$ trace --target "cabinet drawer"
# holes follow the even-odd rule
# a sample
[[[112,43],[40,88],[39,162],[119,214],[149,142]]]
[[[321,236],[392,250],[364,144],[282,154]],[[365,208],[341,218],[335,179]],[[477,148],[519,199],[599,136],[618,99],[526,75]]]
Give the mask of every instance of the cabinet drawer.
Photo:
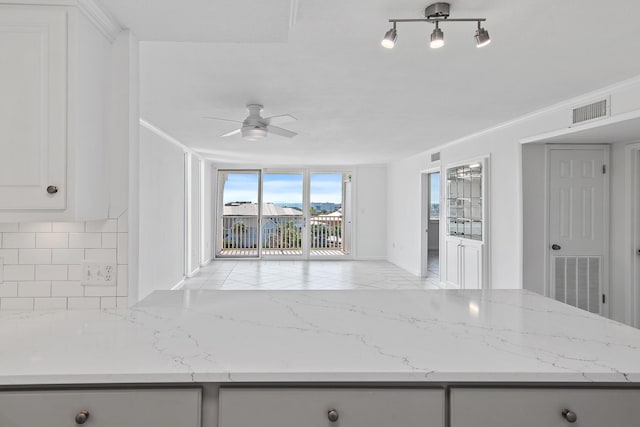
[[[592,389],[451,389],[451,427],[536,427],[567,427],[571,425],[583,427],[638,427],[640,417],[640,390]],[[563,416],[563,411],[571,411],[576,417],[573,423],[569,421],[572,415]]]
[[[133,390],[92,390],[0,392],[0,427],[69,427],[78,425],[75,419],[82,411],[88,412],[88,417],[83,424],[88,427],[200,427],[201,411],[201,389],[175,389]]]
[[[357,427],[444,427],[444,394],[442,390],[417,389],[372,389],[360,388],[356,389],[286,388],[222,388],[220,392],[219,427]],[[331,422],[329,413],[333,409],[339,420]]]

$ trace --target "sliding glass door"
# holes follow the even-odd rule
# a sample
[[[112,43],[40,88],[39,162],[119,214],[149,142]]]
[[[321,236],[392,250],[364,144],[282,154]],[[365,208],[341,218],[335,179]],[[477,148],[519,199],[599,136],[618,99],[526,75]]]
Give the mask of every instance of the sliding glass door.
[[[220,170],[218,174],[218,196],[217,257],[268,258],[284,257],[304,259],[310,257],[342,257],[348,255],[350,250],[350,226],[351,174],[344,172],[319,172],[304,170]]]
[[[344,256],[348,254],[347,237],[348,236],[345,218],[346,209],[345,198],[345,186],[350,183],[350,174],[330,172],[310,173],[310,184],[309,225],[310,257]]]
[[[305,219],[303,202],[304,188],[304,174],[300,172],[274,172],[264,171],[262,179],[263,204],[262,209],[262,255],[266,257],[279,256],[300,257],[304,255],[303,247]]]
[[[216,257],[245,257],[256,258],[260,257],[261,237],[260,233],[261,187],[261,172],[257,170],[236,171],[222,170],[218,172],[218,207],[218,216]]]

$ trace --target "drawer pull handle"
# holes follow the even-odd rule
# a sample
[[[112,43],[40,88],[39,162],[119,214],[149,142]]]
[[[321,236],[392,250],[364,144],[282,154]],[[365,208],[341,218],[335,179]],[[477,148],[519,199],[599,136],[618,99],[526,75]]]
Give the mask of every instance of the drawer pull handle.
[[[576,413],[568,409],[564,409],[562,412],[562,416],[570,423],[574,423],[577,421],[577,417]]]
[[[58,192],[58,188],[55,186],[52,185],[48,186],[46,190],[48,194],[56,194]]]
[[[84,411],[80,411],[75,417],[75,420],[76,424],[84,424],[88,419],[90,415],[88,411],[82,410]]]
[[[335,422],[338,420],[339,416],[338,411],[334,409],[332,409],[328,411],[328,418],[330,422]]]

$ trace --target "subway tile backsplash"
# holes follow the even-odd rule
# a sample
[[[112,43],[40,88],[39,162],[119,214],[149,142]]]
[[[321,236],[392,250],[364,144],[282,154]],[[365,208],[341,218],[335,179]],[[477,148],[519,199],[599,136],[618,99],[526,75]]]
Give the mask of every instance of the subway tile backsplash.
[[[0,310],[48,310],[93,309],[123,307],[127,306],[128,239],[127,211],[119,217],[100,221],[47,223],[0,223]],[[116,281],[114,285],[102,286],[85,286],[81,284],[81,264],[82,260],[87,260],[117,264]]]

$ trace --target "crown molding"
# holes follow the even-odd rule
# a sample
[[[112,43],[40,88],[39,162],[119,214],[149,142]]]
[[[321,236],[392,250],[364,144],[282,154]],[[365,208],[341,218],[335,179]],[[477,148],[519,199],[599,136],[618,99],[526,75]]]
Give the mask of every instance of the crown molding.
[[[467,135],[451,141],[436,146],[426,151],[416,154],[419,155],[434,152],[489,134],[496,131],[516,125],[546,114],[569,108],[584,102],[588,102],[599,97],[610,95],[614,92],[618,92],[630,87],[640,85],[640,75],[638,75],[586,93],[559,102],[523,115],[488,128]],[[527,137],[522,137],[520,142],[529,140]],[[605,120],[599,120],[597,124],[598,126]],[[533,138],[539,138],[539,135]]]
[[[123,28],[117,20],[102,6],[95,0],[0,0],[0,4],[20,5],[41,6],[58,6],[77,7],[110,42],[114,41]]]
[[[164,140],[173,144],[181,149],[185,152],[193,155],[200,159],[204,160],[205,158],[199,153],[187,146],[177,139],[166,132],[162,129],[158,127],[141,117],[139,120],[139,125],[145,128]]]
[[[110,40],[110,42],[114,42],[118,35],[123,29],[122,27],[113,16],[94,0],[77,0],[77,6],[98,29],[102,34]]]

